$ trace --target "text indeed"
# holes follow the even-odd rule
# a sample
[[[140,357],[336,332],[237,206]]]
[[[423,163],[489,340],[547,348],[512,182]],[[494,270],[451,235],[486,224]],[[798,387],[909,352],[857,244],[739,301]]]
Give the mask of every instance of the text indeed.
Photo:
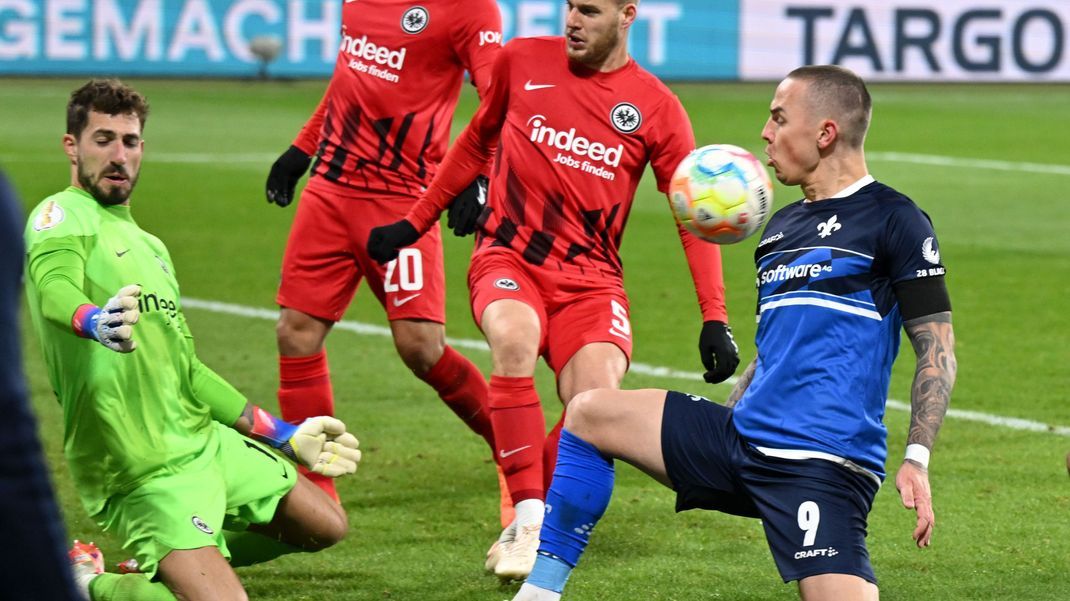
[[[587,157],[594,161],[599,161],[607,166],[614,167],[619,165],[625,147],[621,144],[611,148],[602,143],[592,141],[587,138],[577,134],[575,127],[567,130],[556,130],[545,125],[545,115],[535,115],[529,119],[527,123],[531,128],[530,140],[535,143],[547,145],[580,157]]]
[[[406,52],[405,48],[396,51],[384,46],[380,46],[367,40],[367,35],[355,38],[343,33],[340,50],[353,57],[367,60],[396,69],[402,70]]]

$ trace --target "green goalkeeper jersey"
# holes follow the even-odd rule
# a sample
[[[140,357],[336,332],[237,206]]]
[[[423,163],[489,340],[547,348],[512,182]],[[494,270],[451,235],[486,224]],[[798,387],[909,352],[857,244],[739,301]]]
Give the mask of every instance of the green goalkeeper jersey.
[[[210,461],[206,449],[215,446],[212,419],[232,425],[245,405],[244,397],[196,359],[193,340],[181,309],[179,288],[170,256],[161,240],[139,228],[131,216],[129,206],[103,206],[80,188],[71,187],[44,200],[31,214],[25,230],[28,280],[26,287],[33,324],[41,343],[51,383],[64,411],[64,451],[85,509],[94,516],[112,495],[126,493],[152,477]],[[133,327],[136,350],[121,354],[75,334],[71,321],[77,309],[86,303],[102,307],[122,286],[140,284],[140,320]]]

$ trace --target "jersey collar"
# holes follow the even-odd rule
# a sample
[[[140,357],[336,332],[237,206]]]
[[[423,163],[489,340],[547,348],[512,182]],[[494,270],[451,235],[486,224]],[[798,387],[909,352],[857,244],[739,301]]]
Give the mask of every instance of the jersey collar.
[[[872,175],[867,174],[852,184],[830,197],[831,198],[841,198],[851,196],[863,187],[875,181]]]

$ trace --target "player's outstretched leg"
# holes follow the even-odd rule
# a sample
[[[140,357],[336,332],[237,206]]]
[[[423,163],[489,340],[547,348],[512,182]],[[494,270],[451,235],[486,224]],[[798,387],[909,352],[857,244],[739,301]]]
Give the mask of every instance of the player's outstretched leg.
[[[552,485],[547,494],[547,504],[555,509],[548,513],[542,526],[538,554],[526,583],[538,589],[560,594],[571,572],[589,542],[589,537],[608,506],[614,483],[614,469],[612,460],[605,457],[592,445],[565,429],[561,433],[557,464]],[[533,599],[553,599],[545,595],[529,597]]]
[[[279,357],[279,378],[278,399],[281,417],[289,423],[299,424],[309,417],[323,415],[334,416],[334,402],[326,352],[323,343],[333,323],[290,308],[282,307],[276,329]],[[298,470],[335,500],[339,500],[333,479],[310,472],[302,466]]]
[[[103,555],[93,543],[85,543],[75,540],[69,552],[69,556],[76,583],[85,598],[96,601],[175,601],[175,596],[164,584],[150,581],[142,574],[117,574],[104,572],[104,562]]]
[[[542,321],[533,306],[523,301],[512,299],[498,299],[488,304],[482,311],[479,324],[489,344],[493,363],[488,403],[494,434],[497,457],[509,489],[516,513],[515,537],[503,536],[488,555],[487,565],[494,564],[495,573],[506,579],[523,577],[531,567],[537,543],[537,535],[544,511],[544,495],[542,467],[542,452],[545,435],[545,421],[533,378],[541,343]]]
[[[613,457],[620,457],[664,484],[669,483],[661,453],[661,428],[666,392],[662,390],[625,391],[609,389],[597,389],[578,394],[570,401],[565,426],[561,434],[557,461],[551,487],[547,494],[547,505],[554,508],[546,516],[540,536],[541,540],[536,561],[525,584],[550,592],[560,593],[589,541],[589,537],[608,506],[614,483]]]
[[[415,375],[432,387],[450,410],[475,433],[484,439],[494,455],[495,451],[495,440],[488,406],[489,388],[483,375],[471,361],[451,347],[445,344],[445,327],[436,322],[407,319],[398,319],[390,322],[395,345],[400,357]],[[496,468],[499,474],[499,486],[501,502],[500,518],[503,527],[509,524],[515,516],[507,486],[495,460]]]
[[[515,503],[516,519],[507,529],[488,553],[487,567],[493,564],[495,574],[503,580],[522,579],[530,572],[538,545],[538,535],[545,507],[543,500],[542,448],[544,440],[545,422],[532,377],[507,377],[492,375],[491,380],[491,416],[497,436],[498,459]]]

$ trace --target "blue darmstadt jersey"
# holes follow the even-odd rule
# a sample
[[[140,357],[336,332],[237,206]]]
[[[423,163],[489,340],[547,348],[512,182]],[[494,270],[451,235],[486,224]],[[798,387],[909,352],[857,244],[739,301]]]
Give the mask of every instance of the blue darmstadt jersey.
[[[886,454],[886,431],[883,421],[892,365],[898,352],[902,319],[892,287],[896,282],[945,274],[931,220],[909,198],[878,182],[870,182],[848,196],[812,202],[798,201],[781,209],[769,220],[755,254],[757,273],[758,360],[754,377],[734,411],[734,422],[742,437],[756,447],[826,453],[855,463],[883,479]]]

